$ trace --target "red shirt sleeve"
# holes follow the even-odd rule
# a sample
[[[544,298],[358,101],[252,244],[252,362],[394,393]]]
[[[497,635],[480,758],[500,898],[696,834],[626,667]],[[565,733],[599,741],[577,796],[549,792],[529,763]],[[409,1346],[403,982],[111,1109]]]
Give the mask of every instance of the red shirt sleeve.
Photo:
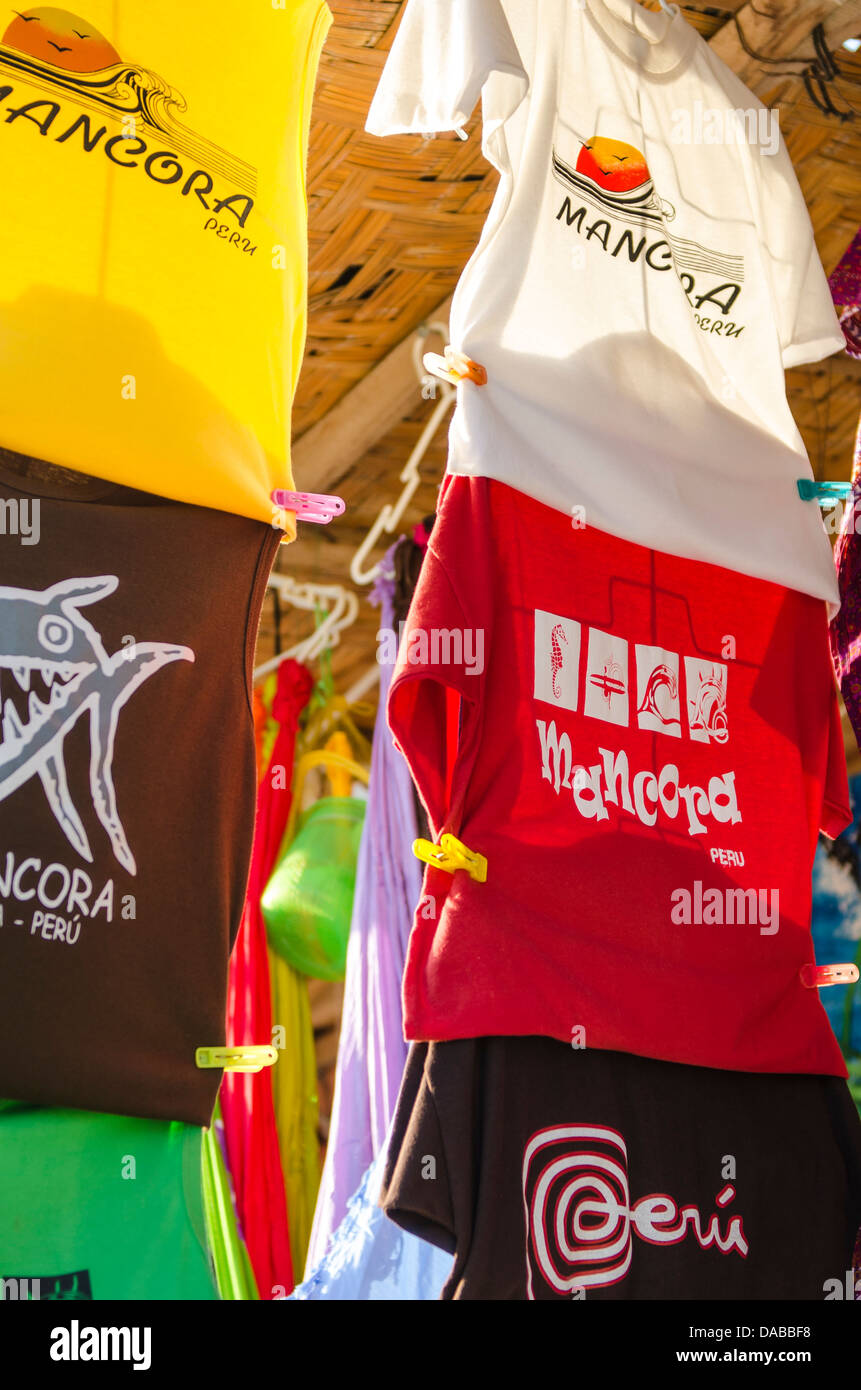
[[[485,479],[446,478],[439,511],[404,629],[388,699],[388,722],[396,744],[407,759],[435,839],[446,829],[458,834],[458,808],[479,741],[490,621],[489,545],[484,508]]]
[[[845,750],[838,698],[835,690],[832,697],[827,757],[826,776],[820,820],[820,827],[827,836],[834,838],[850,825],[853,820],[849,792]]]

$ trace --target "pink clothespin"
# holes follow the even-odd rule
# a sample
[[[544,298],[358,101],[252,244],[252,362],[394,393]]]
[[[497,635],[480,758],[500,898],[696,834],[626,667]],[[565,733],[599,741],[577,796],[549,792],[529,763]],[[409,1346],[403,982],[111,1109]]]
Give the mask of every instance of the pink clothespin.
[[[852,962],[819,966],[808,964],[801,968],[800,973],[802,984],[808,988],[819,988],[847,983],[855,983],[859,978],[859,970]]]
[[[295,512],[297,521],[303,521],[327,524],[336,516],[343,514],[345,510],[345,504],[342,498],[332,495],[305,493],[277,489],[271,493],[271,499],[278,507]]]

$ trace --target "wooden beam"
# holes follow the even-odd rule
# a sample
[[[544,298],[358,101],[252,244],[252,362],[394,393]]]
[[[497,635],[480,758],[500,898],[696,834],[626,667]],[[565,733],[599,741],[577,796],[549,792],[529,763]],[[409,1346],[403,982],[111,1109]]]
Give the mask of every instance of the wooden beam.
[[[420,390],[413,359],[414,330],[391,351],[319,421],[292,443],[292,462],[296,488],[306,492],[325,492],[339,482],[378,440],[415,408]],[[440,320],[448,324],[451,302],[450,296],[425,317],[424,322]],[[438,342],[431,340],[428,350],[439,350]]]

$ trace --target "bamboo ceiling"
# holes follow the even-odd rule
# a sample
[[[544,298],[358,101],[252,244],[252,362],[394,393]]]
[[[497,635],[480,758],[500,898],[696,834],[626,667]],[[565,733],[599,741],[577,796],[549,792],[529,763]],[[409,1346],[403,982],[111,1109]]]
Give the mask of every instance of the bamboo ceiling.
[[[467,126],[467,142],[452,134],[376,138],[363,133],[366,114],[398,24],[403,0],[329,0],[334,18],[319,66],[308,155],[309,233],[309,315],[306,353],[293,414],[295,486],[344,496],[347,512],[325,528],[301,523],[299,540],[282,550],[277,567],[299,580],[349,583],[350,559],[384,503],[398,498],[398,476],[434,404],[423,399],[409,357],[416,329],[443,309],[478,238],[493,198],[497,177],[480,152],[480,107]],[[681,3],[685,17],[765,104],[780,109],[780,124],[810,210],[821,258],[830,274],[861,224],[861,55],[842,48],[844,39],[861,35],[861,0],[724,0],[723,4]],[[815,365],[788,374],[791,405],[818,477],[848,478],[861,400],[861,363],[842,353]],[[344,691],[375,663],[378,614],[360,588],[360,615],[332,654],[337,687]],[[445,463],[446,422],[421,465],[423,481],[398,530],[407,533],[433,506]],[[282,649],[309,632],[309,614],[283,608],[280,631]],[[275,650],[272,597],[265,606],[259,652],[261,660]],[[439,338],[428,347],[441,351]]]

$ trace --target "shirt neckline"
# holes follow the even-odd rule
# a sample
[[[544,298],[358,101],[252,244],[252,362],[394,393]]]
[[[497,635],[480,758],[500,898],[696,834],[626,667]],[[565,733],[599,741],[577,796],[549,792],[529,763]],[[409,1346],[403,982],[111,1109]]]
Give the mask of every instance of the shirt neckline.
[[[90,475],[85,482],[78,484],[69,484],[56,478],[49,480],[36,479],[17,472],[12,468],[5,466],[4,451],[0,448],[0,481],[4,486],[29,497],[86,502],[104,499],[119,490],[118,485],[109,481]]]
[[[611,6],[619,5],[622,0],[585,0],[587,18],[607,44],[627,63],[645,74],[664,77],[676,71],[692,54],[697,38],[696,31],[683,19],[680,10],[672,17],[645,10],[634,0],[629,0],[631,11],[636,20],[636,25],[620,17]]]

